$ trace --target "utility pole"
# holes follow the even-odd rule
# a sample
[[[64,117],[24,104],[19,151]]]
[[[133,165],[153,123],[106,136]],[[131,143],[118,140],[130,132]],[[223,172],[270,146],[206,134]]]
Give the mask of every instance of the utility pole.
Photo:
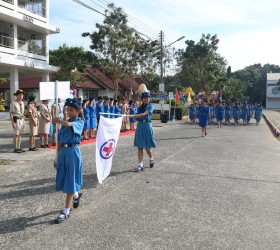
[[[163,33],[164,32],[160,31],[160,47],[161,45],[160,50],[160,71],[161,79],[161,83],[163,83]]]

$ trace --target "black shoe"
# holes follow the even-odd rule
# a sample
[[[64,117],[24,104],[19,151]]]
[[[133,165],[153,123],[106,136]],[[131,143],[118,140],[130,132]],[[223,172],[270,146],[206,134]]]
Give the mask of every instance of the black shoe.
[[[21,153],[23,152],[19,149],[14,149],[14,153]]]
[[[42,148],[46,148],[46,146],[44,145],[39,146]]]
[[[47,144],[43,145],[47,148],[49,148],[51,147]]]
[[[21,152],[26,152],[26,150],[20,149]]]
[[[40,150],[36,147],[32,147],[37,151]]]
[[[150,163],[150,168],[153,168],[154,166],[154,160],[150,160],[149,165]]]
[[[82,193],[80,193],[79,192],[78,197],[79,198],[73,199],[73,208],[78,208],[80,199],[82,197]]]
[[[60,223],[61,223],[66,219],[71,216],[69,215],[71,214],[66,215],[66,213],[65,215],[63,211],[62,211],[59,216],[55,219],[55,223],[59,224]]]
[[[34,148],[29,148],[29,151],[37,151],[37,149],[33,147]]]

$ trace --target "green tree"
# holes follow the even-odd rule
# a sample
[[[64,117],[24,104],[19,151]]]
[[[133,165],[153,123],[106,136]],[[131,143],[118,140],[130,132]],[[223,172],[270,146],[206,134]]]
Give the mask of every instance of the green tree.
[[[246,83],[248,87],[244,94],[250,97],[250,102],[254,103],[260,100],[265,107],[266,84],[267,80],[267,73],[278,73],[280,72],[280,68],[278,65],[266,64],[262,66],[261,64],[255,64],[246,67],[233,73],[233,76],[237,79],[241,80],[241,81]]]
[[[192,87],[195,92],[199,92],[201,90],[208,92],[220,85],[221,81],[225,76],[226,68],[225,70],[226,63],[225,59],[218,54],[218,46],[219,40],[216,35],[212,36],[210,34],[206,35],[202,34],[202,37],[198,43],[196,43],[192,40],[188,40],[185,42],[187,46],[185,50],[180,50],[177,52],[178,70],[178,75],[182,82]]]
[[[69,47],[65,44],[61,46],[56,50],[50,50],[50,65],[60,66],[60,70],[52,75],[52,80],[66,81],[70,80],[71,88],[77,87],[77,82],[82,81],[84,76],[84,72],[87,65],[93,64],[96,59],[92,52],[86,51],[81,47]]]
[[[154,49],[155,44],[142,38],[136,30],[128,26],[127,16],[124,11],[113,4],[109,4],[106,13],[103,24],[96,24],[97,31],[92,33],[86,32],[81,35],[85,37],[90,37],[92,43],[90,47],[98,60],[96,60],[93,66],[99,69],[111,78],[114,83],[115,91],[115,98],[118,94],[118,87],[119,83],[126,75],[130,75],[138,73],[142,74],[146,73],[148,81],[154,73],[156,60],[154,60],[156,52],[155,47]]]

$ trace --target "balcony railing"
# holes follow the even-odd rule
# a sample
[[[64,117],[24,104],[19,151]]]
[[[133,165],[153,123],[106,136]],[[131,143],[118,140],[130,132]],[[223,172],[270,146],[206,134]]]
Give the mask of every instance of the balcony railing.
[[[46,47],[44,46],[40,46],[35,42],[37,41],[28,41],[18,40],[18,50],[21,50],[30,53],[45,56],[46,54]]]
[[[39,15],[43,17],[46,17],[46,4],[44,0],[40,1],[36,0],[18,0],[18,7],[23,8],[35,14]]]
[[[9,48],[13,49],[14,47],[14,38],[8,36],[2,35],[0,35],[0,46],[3,47]]]

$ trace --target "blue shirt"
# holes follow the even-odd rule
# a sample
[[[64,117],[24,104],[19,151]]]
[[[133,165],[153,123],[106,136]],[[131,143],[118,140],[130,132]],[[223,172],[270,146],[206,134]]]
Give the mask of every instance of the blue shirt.
[[[140,121],[151,121],[152,117],[152,112],[153,114],[154,109],[153,105],[149,104],[147,105],[141,105],[137,110],[137,114],[145,113],[147,111],[149,112],[148,115],[147,115],[143,117],[138,118],[137,120]]]

